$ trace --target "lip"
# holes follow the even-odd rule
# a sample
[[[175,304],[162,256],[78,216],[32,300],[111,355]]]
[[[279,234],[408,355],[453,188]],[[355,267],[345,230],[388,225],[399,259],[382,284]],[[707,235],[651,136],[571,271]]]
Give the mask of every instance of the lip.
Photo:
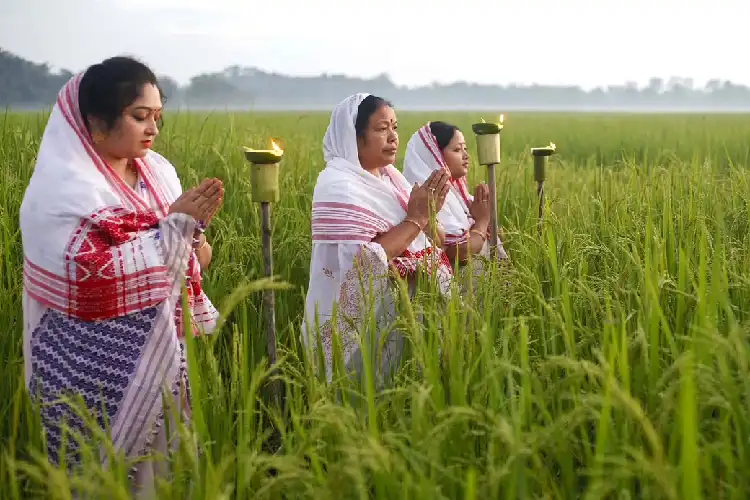
[[[153,142],[152,140],[143,140],[145,141],[141,141],[141,142],[145,147],[150,148]]]
[[[397,148],[393,148],[395,149],[385,149],[384,152],[388,154],[397,154]]]

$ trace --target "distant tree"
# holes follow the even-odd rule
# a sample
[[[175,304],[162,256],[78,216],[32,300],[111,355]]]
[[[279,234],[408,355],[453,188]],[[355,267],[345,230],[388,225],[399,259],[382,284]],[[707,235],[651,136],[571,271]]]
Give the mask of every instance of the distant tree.
[[[180,89],[179,85],[175,80],[168,76],[162,75],[157,77],[157,80],[165,96],[168,101],[176,101],[179,97]]]
[[[232,106],[246,107],[254,105],[272,107],[318,107],[329,108],[347,96],[357,92],[370,92],[390,99],[398,106],[440,107],[461,109],[469,107],[554,109],[562,107],[573,108],[686,108],[709,107],[719,109],[750,108],[750,88],[719,79],[712,79],[702,88],[695,88],[693,79],[674,76],[666,79],[654,77],[641,89],[633,82],[596,88],[588,91],[572,85],[511,84],[506,86],[460,82],[445,84],[436,83],[413,88],[396,85],[386,72],[371,78],[360,78],[325,72],[318,76],[294,77],[261,70],[257,68],[232,65],[219,72],[195,75],[182,89],[170,76],[160,75],[159,80],[170,103],[215,107]],[[53,103],[60,88],[73,75],[68,71],[52,72],[49,64],[30,62],[0,48],[0,106],[47,106]]]

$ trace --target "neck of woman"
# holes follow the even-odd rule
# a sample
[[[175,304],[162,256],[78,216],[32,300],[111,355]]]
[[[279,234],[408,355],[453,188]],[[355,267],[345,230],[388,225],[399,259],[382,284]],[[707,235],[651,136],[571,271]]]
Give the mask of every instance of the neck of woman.
[[[360,159],[360,163],[363,169],[369,173],[377,177],[381,177],[380,166],[372,166],[374,165],[367,163],[363,163]]]
[[[129,163],[129,160],[126,158],[117,158],[110,155],[101,151],[97,151],[99,155],[115,173],[117,173],[120,177],[125,178]]]
[[[111,167],[120,177],[125,178],[128,169],[129,163],[129,159],[111,159],[106,161]]]
[[[107,164],[123,181],[131,187],[134,187],[137,180],[137,171],[134,169],[130,159],[126,158],[116,158],[109,155],[103,154],[100,152],[100,156],[104,159]]]

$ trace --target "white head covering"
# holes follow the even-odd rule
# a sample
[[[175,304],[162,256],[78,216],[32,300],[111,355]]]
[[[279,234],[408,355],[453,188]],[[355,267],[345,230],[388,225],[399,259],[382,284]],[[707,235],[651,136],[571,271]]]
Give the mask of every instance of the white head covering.
[[[429,122],[413,134],[408,143],[404,163],[403,175],[408,182],[422,184],[435,171],[441,169],[449,170],[437,141],[430,128]],[[474,197],[469,193],[465,177],[458,179],[451,179],[450,189],[442,209],[438,214],[438,220],[446,232],[446,244],[457,244],[466,240],[466,234],[475,222],[469,211],[469,206]]]
[[[358,115],[358,108],[362,101],[371,94],[359,93],[346,98],[335,107],[332,113],[330,123],[323,140],[323,147],[324,159],[328,164],[336,158],[341,159],[354,166],[362,168],[359,161],[356,133],[354,126]]]
[[[144,189],[133,190],[116,174],[96,151],[79,109],[78,91],[84,73],[79,73],[68,81],[59,93],[43,135],[34,171],[21,203],[20,222],[24,253],[25,289],[30,296],[46,306],[84,320],[106,320],[141,311],[161,303],[172,293],[160,244],[153,248],[144,247],[137,238],[168,216],[170,204],[182,194],[180,182],[173,166],[162,156],[152,151],[134,162]],[[207,318],[207,328],[214,328],[215,311],[200,287],[200,270],[193,250],[186,271],[191,280],[187,296],[197,318]],[[181,326],[181,317],[177,314],[176,320]]]
[[[313,349],[316,342],[308,330],[320,325],[327,375],[330,381],[332,365],[332,313],[335,303],[339,305],[337,327],[344,351],[344,360],[346,364],[357,349],[355,338],[362,321],[362,311],[368,308],[366,297],[361,294],[362,279],[375,281],[373,288],[379,294],[386,290],[390,265],[396,268],[404,278],[429,261],[438,264],[436,272],[446,294],[453,276],[450,263],[441,249],[432,246],[424,233],[420,233],[401,256],[389,260],[383,248],[372,240],[404,221],[406,216],[411,187],[401,173],[391,165],[382,168],[379,176],[371,174],[360,165],[355,127],[359,105],[370,94],[360,93],[346,98],[333,109],[330,123],[323,140],[323,150],[326,166],[320,173],[314,190],[312,208],[312,236],[313,244],[304,322],[302,326],[304,342]]]
[[[379,234],[386,232],[403,221],[406,215],[411,186],[399,171],[391,165],[381,168],[381,176],[372,175],[360,165],[355,126],[359,106],[369,94],[359,93],[346,98],[333,110],[330,123],[323,140],[323,149],[326,167],[319,176],[313,195],[313,241],[368,244]],[[423,232],[410,245],[408,252],[417,252],[433,246]]]

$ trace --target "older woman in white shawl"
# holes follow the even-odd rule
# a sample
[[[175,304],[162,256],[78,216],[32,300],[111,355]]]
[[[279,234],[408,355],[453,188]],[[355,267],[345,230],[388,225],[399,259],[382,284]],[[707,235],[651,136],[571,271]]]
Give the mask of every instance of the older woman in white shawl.
[[[313,197],[312,222],[313,248],[302,338],[314,353],[319,337],[322,344],[327,380],[332,380],[335,329],[343,352],[343,361],[348,372],[361,372],[363,356],[358,337],[367,328],[370,306],[377,320],[377,337],[382,336],[395,311],[395,303],[390,291],[389,271],[394,270],[409,283],[412,292],[416,272],[421,268],[436,275],[441,291],[447,294],[452,277],[452,270],[445,254],[426,237],[431,202],[439,209],[448,193],[448,176],[446,172],[438,172],[411,186],[393,165],[399,144],[396,115],[390,103],[369,94],[356,94],[342,101],[334,110],[323,143],[326,166],[318,178]],[[404,338],[391,332],[382,351],[377,376],[386,377],[400,359]],[[337,314],[336,329],[333,324],[333,309]]]
[[[62,396],[81,396],[102,429],[108,428],[115,450],[134,460],[151,451],[168,452],[162,389],[172,390],[171,410],[188,412],[189,399],[183,340],[185,334],[180,303],[182,286],[186,286],[193,332],[212,332],[219,315],[201,288],[201,268],[210,262],[210,247],[204,238],[201,221],[208,222],[223,202],[223,183],[213,178],[183,193],[174,168],[165,158],[150,150],[162,112],[162,98],[154,74],[142,63],[120,56],[93,66],[70,80],[61,90],[44,133],[35,168],[20,208],[20,224],[25,261],[23,298],[25,375],[31,397],[40,403],[50,462],[61,462],[62,424],[87,437],[84,423],[69,406],[56,400]],[[134,489],[147,492],[154,474],[162,475],[156,463],[144,462],[131,470]],[[78,443],[68,441],[66,461],[70,468],[79,462]]]
[[[484,261],[490,257],[489,225],[490,221],[489,188],[486,184],[478,184],[473,197],[469,192],[466,180],[469,163],[469,157],[463,134],[456,126],[437,121],[428,123],[419,129],[408,142],[404,163],[403,175],[411,183],[419,183],[438,172],[447,172],[450,176],[450,188],[444,204],[438,213],[438,221],[444,233],[443,247],[451,262],[463,267],[470,261],[474,277],[481,275]],[[509,259],[498,236],[497,246],[499,259],[504,260]]]

